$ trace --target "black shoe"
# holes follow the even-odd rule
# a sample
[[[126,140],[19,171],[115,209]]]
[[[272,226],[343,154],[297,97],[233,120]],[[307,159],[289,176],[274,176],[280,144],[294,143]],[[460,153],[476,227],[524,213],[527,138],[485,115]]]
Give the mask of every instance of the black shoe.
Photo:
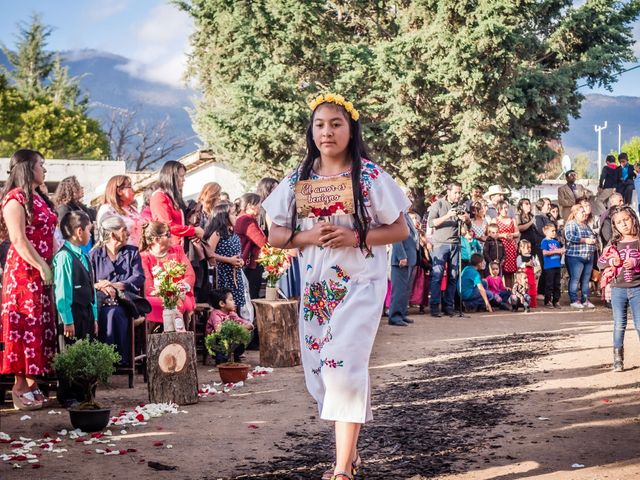
[[[387,323],[391,326],[398,326],[405,327],[409,325],[409,324],[403,321],[395,322],[390,321]]]
[[[506,311],[510,308],[508,304],[504,302],[501,302],[498,307],[499,307],[500,310]]]
[[[553,303],[553,308],[557,309],[561,309],[561,307],[558,302],[554,302],[556,303]]]
[[[433,309],[430,313],[430,316],[436,318],[441,318],[443,314],[438,311],[433,311]]]
[[[444,315],[451,317],[455,316],[455,311],[451,309],[445,309],[444,311]]]
[[[408,324],[413,324],[414,322],[414,320],[409,318],[404,318],[403,321]]]
[[[604,306],[609,309],[612,309],[612,306],[610,301],[605,301]]]
[[[419,308],[419,312],[420,314],[424,314],[424,306],[420,306]]]

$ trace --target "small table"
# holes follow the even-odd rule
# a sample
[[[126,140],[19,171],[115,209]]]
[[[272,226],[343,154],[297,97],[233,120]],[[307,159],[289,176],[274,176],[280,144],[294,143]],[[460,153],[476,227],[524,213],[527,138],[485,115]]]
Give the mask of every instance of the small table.
[[[255,308],[255,318],[259,336],[260,354],[260,365],[267,367],[292,367],[300,364],[300,345],[298,323],[298,300],[278,300],[272,301],[263,299],[251,300]]]

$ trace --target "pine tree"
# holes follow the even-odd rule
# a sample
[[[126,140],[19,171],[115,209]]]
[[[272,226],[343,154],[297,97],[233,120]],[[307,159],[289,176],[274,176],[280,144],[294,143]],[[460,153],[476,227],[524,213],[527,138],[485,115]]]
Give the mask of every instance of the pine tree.
[[[60,56],[56,55],[51,73],[50,83],[47,85],[46,90],[51,97],[53,101],[70,109],[85,112],[88,101],[88,96],[82,93],[80,86],[80,81],[82,77],[78,76],[74,77],[70,77],[68,71],[68,67],[62,66]]]
[[[633,60],[631,25],[640,12],[640,0],[622,3],[614,0],[589,0],[576,8],[570,0],[535,2],[482,0],[356,1],[347,2],[275,0],[229,2],[222,0],[187,0],[175,2],[192,16],[196,26],[189,75],[200,84],[203,94],[193,116],[196,129],[220,159],[240,168],[254,178],[267,172],[277,176],[298,163],[303,151],[304,131],[310,114],[304,103],[321,91],[331,90],[344,95],[360,109],[366,134],[377,161],[411,188],[419,204],[427,192],[436,193],[451,180],[461,180],[464,185],[501,183],[512,188],[533,184],[554,154],[547,145],[567,130],[569,118],[579,116],[583,96],[576,89],[578,81],[610,87],[624,62]]]
[[[2,44],[2,50],[14,69],[9,70],[3,68],[5,74],[15,85],[19,92],[27,98],[32,99],[43,94],[44,83],[54,68],[54,53],[46,50],[47,40],[52,32],[52,27],[43,24],[39,15],[34,13],[29,24],[20,23],[18,38],[15,52]]]

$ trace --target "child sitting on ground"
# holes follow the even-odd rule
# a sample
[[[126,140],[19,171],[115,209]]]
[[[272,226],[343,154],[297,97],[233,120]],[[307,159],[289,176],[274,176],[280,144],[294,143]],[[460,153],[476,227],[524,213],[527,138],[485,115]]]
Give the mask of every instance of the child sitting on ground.
[[[232,293],[230,289],[223,288],[214,290],[210,294],[210,303],[213,308],[209,316],[205,329],[205,334],[208,335],[215,331],[219,333],[222,323],[226,320],[231,320],[243,326],[249,331],[253,331],[253,325],[249,322],[243,319],[237,314],[235,302]],[[234,352],[234,360],[239,361],[241,356],[244,352],[244,346],[240,345]],[[218,353],[216,356],[216,364],[225,362],[228,360],[224,354]]]
[[[529,287],[528,293],[531,299],[530,304],[531,308],[537,308],[537,279],[539,276],[541,270],[538,258],[534,255],[532,255],[532,246],[529,240],[523,239],[519,243],[518,248],[517,267],[525,272]]]
[[[489,275],[488,267],[491,263],[496,262],[500,265],[500,270],[501,270],[505,255],[504,247],[499,235],[498,226],[495,224],[490,224],[487,228],[487,238],[484,244],[483,251],[483,255],[487,269],[485,272],[485,276]]]
[[[527,275],[524,271],[518,271],[515,275],[514,284],[512,288],[510,300],[511,305],[514,312],[518,311],[521,306],[525,312],[529,312],[531,298],[528,292],[529,290]]]
[[[475,237],[475,232],[470,228],[465,225],[461,226],[461,235],[460,239],[461,245],[461,254],[462,268],[466,267],[470,262],[471,255],[475,253],[482,254],[482,247],[479,242]]]
[[[507,303],[512,293],[506,288],[504,284],[504,280],[500,272],[500,265],[496,262],[492,262],[489,267],[490,275],[485,278],[489,291],[493,294],[495,298],[500,299],[502,302]]]

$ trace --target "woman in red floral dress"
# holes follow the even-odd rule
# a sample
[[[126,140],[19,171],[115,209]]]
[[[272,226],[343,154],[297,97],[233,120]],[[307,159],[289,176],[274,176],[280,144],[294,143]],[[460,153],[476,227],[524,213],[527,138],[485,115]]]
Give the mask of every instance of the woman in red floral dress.
[[[52,202],[38,188],[44,181],[45,172],[43,156],[39,152],[23,149],[17,151],[11,159],[9,176],[0,194],[2,201],[1,233],[11,241],[4,272],[2,294],[1,332],[5,350],[1,353],[1,374],[15,374],[15,386],[11,389],[15,408],[34,410],[42,407],[46,400],[36,383],[35,376],[47,374],[51,372],[51,362],[55,352],[56,329],[50,287],[53,282],[53,276],[49,265],[54,253],[54,232],[57,221]]]
[[[505,257],[503,267],[503,271],[506,287],[512,287],[514,274],[517,270],[517,240],[520,235],[519,230],[515,224],[515,220],[509,217],[509,206],[507,202],[499,202],[497,206],[498,212],[498,216],[495,221],[498,227],[499,236],[503,245],[505,253]]]

